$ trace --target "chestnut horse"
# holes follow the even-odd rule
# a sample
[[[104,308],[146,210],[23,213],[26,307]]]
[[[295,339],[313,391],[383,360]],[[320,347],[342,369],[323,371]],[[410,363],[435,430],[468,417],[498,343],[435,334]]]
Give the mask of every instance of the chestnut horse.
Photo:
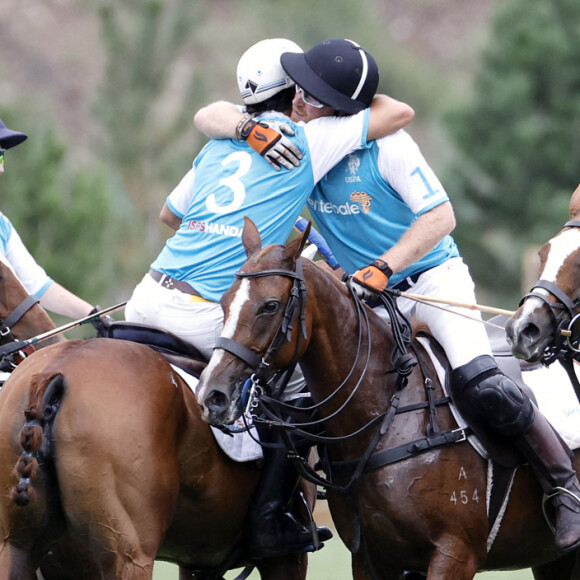
[[[0,326],[2,330],[0,334],[0,345],[17,341],[25,341],[38,335],[48,333],[56,328],[54,322],[40,305],[38,300],[29,294],[8,265],[0,258]],[[86,578],[92,564],[89,554],[71,536],[62,539],[43,560],[40,567],[42,577],[46,580],[75,580],[79,578]],[[61,334],[56,334],[43,341],[39,342],[32,348],[26,348],[25,353],[35,349],[39,349],[65,340]],[[20,354],[16,353],[15,357],[9,357],[11,362],[7,367],[12,369],[14,362],[20,361]]]
[[[486,503],[488,464],[463,437],[451,439],[458,430],[433,366],[420,341],[413,337],[409,350],[421,361],[404,380],[394,369],[393,352],[400,348],[390,326],[348,292],[346,286],[311,262],[298,258],[307,233],[286,245],[263,247],[255,225],[247,219],[242,237],[248,258],[231,289],[222,298],[226,321],[219,344],[200,380],[199,398],[204,419],[213,424],[229,423],[240,415],[247,400],[248,384],[258,392],[274,372],[298,359],[324,425],[324,435],[317,438],[327,444],[320,449],[325,465],[329,506],[339,534],[351,553],[354,579],[399,580],[406,569],[426,574],[429,580],[471,580],[478,571],[533,568],[536,579],[560,580],[580,577],[575,554],[563,556],[554,549],[553,536],[543,516],[541,489],[527,465],[518,468],[498,534],[491,542]],[[438,436],[456,441],[448,445],[437,443]],[[435,445],[425,445],[430,436]],[[306,433],[316,421],[310,420]],[[254,367],[256,356],[262,363]]]
[[[180,564],[180,578],[220,579],[225,571],[247,564],[256,565],[263,579],[298,580],[306,577],[307,556],[297,554],[249,563],[243,553],[244,520],[260,475],[256,462],[238,463],[229,459],[216,444],[209,426],[202,421],[194,394],[161,354],[146,346],[124,340],[98,339],[64,341],[35,352],[15,368],[0,393],[0,578],[14,580],[36,580],[35,570],[40,566],[46,578],[151,580],[155,558]],[[24,339],[54,326],[44,311],[36,305],[13,329],[13,336]],[[0,265],[0,317],[8,317],[11,309],[4,304],[15,299],[15,289],[9,286],[9,273]]]
[[[580,310],[580,184],[572,195],[570,202],[570,218],[559,233],[543,245],[540,251],[540,278],[530,293],[525,296],[519,308],[506,325],[507,336],[513,353],[516,357],[532,362],[542,361],[548,365],[557,358],[569,361],[578,357],[579,332],[578,325]]]

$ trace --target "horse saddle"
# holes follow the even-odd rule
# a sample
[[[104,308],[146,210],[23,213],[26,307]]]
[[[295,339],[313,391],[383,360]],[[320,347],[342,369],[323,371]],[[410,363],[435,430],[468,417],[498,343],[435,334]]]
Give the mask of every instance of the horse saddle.
[[[116,321],[110,324],[108,328],[108,338],[125,340],[143,344],[157,351],[171,363],[188,373],[198,377],[207,364],[203,356],[194,346],[172,333],[156,327],[134,322]]]

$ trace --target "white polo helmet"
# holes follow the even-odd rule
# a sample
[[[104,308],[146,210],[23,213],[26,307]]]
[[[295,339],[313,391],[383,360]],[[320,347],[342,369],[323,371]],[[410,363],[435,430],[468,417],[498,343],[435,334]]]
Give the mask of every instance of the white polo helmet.
[[[281,55],[286,52],[294,52],[303,53],[302,49],[294,42],[286,39],[278,38],[263,40],[253,45],[243,54],[238,63],[237,72],[238,85],[242,99],[247,104],[255,104],[265,101],[284,89],[294,86],[294,82],[281,66],[280,61]]]

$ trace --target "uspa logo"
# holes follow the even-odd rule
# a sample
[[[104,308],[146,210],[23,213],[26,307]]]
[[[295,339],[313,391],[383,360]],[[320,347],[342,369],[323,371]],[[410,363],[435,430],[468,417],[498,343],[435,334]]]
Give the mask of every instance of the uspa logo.
[[[348,183],[361,182],[361,178],[356,174],[360,166],[360,160],[357,154],[348,155],[347,167],[349,175],[345,176],[345,182]]]

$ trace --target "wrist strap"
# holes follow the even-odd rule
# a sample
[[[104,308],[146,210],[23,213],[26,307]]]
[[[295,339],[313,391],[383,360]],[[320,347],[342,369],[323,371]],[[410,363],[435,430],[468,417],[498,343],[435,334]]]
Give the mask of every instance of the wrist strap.
[[[247,113],[242,116],[235,129],[236,140],[241,141],[246,140],[248,135],[257,122],[253,120],[253,116]]]
[[[393,275],[393,271],[392,270],[386,262],[380,259],[374,260],[371,264],[380,270],[389,278]]]

